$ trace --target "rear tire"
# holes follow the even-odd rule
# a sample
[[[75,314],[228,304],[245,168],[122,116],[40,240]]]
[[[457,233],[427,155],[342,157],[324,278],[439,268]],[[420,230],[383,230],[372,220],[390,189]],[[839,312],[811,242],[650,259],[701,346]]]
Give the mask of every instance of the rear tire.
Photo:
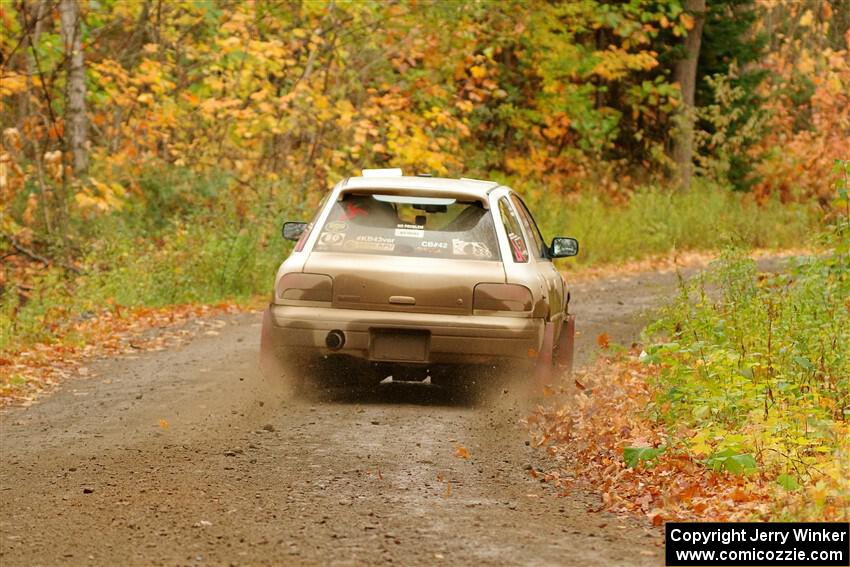
[[[563,322],[557,341],[554,340],[555,323],[545,323],[543,344],[539,353],[535,372],[537,388],[542,392],[546,386],[551,387],[564,374],[571,377],[574,369],[575,316],[567,314]]]

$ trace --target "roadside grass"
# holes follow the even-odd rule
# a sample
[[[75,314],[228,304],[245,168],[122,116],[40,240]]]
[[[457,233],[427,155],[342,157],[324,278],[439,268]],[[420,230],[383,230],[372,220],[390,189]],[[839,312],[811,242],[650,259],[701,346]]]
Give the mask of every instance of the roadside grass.
[[[139,307],[161,307],[190,304],[249,303],[259,294],[270,289],[276,265],[285,257],[286,251],[271,222],[241,222],[224,216],[203,218],[199,215],[172,224],[167,228],[153,234],[134,234],[116,218],[101,220],[96,228],[91,228],[85,253],[78,262],[82,273],[71,278],[59,267],[35,273],[30,282],[31,292],[26,295],[7,293],[0,302],[0,354],[23,349],[35,343],[50,343],[60,340],[73,345],[98,339],[77,331],[81,323],[104,314]]]
[[[564,197],[563,201],[553,203],[543,189],[530,188],[525,192],[526,200],[546,237],[573,236],[580,241],[580,253],[577,258],[561,262],[562,268],[569,269],[616,264],[648,257],[667,255],[675,251],[718,251],[730,245],[762,249],[800,248],[808,244],[812,233],[818,227],[822,214],[807,205],[782,203],[775,198],[760,205],[748,194],[733,192],[704,182],[689,192],[669,191],[654,187],[639,188],[626,203],[613,202],[595,194],[587,192]]]

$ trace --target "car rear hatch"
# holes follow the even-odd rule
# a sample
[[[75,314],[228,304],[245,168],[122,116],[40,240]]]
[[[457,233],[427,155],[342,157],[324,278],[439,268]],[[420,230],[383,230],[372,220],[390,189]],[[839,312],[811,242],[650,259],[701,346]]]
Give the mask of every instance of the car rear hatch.
[[[488,282],[494,283],[506,281],[502,262],[463,260],[323,252],[312,252],[305,266],[304,272],[330,275],[333,279],[332,307],[341,308],[404,312],[468,315],[472,313],[474,289],[477,283]]]
[[[345,194],[335,203],[320,231],[304,268],[305,272],[330,275],[333,279],[332,305],[338,308],[445,314],[471,314],[473,310],[473,291],[477,283],[504,283],[506,277],[501,259],[492,217],[485,200],[462,195],[394,193],[388,189],[361,190],[357,193]]]

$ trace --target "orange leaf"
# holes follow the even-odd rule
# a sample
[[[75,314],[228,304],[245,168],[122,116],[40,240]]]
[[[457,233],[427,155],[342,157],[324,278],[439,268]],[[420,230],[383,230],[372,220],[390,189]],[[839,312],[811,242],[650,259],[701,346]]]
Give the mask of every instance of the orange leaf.
[[[610,345],[610,338],[606,331],[597,336],[596,340],[599,347],[603,349],[608,349]]]
[[[169,424],[165,419],[161,419],[160,418],[159,423],[160,428],[164,429],[168,429],[169,428]]]
[[[664,523],[664,518],[660,510],[653,510],[649,515],[652,525],[656,527],[660,526]]]
[[[455,456],[465,459],[469,459],[470,458],[470,454],[467,448],[461,446],[457,446],[455,453]]]
[[[695,513],[700,514],[706,510],[707,506],[707,504],[703,502],[698,502],[691,506],[691,511],[692,509]]]
[[[732,492],[731,497],[734,502],[744,502],[748,501],[753,500],[753,496],[743,491],[739,488],[737,488]]]

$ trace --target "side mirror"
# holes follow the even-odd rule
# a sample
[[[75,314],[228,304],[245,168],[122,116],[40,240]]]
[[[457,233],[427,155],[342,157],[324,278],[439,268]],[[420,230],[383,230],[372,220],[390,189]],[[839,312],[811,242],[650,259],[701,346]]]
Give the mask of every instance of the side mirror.
[[[579,243],[575,238],[567,237],[555,237],[549,249],[549,256],[552,258],[559,258],[577,256],[579,249]]]
[[[300,239],[307,227],[307,222],[284,222],[282,229],[282,237],[287,240],[296,241]]]

